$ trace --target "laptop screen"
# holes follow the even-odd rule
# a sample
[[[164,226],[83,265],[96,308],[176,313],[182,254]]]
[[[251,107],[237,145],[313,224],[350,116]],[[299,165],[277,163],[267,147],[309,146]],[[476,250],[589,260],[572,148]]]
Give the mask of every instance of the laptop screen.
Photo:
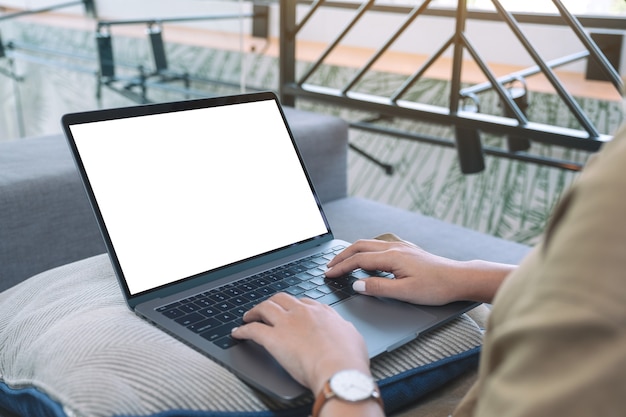
[[[136,294],[323,235],[329,231],[275,99],[256,101],[81,123],[69,126],[83,168],[130,294]]]

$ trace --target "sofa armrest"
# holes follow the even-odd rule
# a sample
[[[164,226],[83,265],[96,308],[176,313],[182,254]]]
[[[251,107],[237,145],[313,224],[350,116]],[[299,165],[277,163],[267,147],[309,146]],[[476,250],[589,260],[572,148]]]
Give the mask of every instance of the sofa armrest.
[[[347,197],[347,179],[348,123],[340,118],[289,108],[284,108],[284,112],[319,198],[322,203],[342,198]]]
[[[0,278],[0,290],[10,287],[38,272],[76,260],[104,252],[105,248],[69,152],[61,135],[45,136],[0,143],[0,227],[2,237],[0,241],[0,263],[2,267]]]

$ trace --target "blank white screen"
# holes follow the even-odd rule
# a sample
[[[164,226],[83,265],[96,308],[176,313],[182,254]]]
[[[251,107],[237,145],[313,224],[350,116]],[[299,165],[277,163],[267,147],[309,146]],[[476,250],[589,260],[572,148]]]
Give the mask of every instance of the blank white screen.
[[[129,289],[134,294],[326,233],[327,229],[275,102],[264,101],[73,125],[71,131]]]

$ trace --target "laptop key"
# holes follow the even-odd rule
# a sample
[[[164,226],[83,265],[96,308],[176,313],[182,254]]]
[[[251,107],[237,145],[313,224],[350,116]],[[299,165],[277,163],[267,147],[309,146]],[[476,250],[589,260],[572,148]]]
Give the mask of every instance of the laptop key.
[[[253,281],[253,283],[259,287],[262,287],[267,285],[271,282],[269,279],[263,278],[259,278]]]
[[[184,316],[186,313],[182,311],[177,308],[175,308],[164,311],[162,314],[171,319],[175,319]]]
[[[269,288],[270,287],[277,291],[282,291],[289,287],[289,284],[283,282],[283,281],[280,281],[270,284]]]
[[[294,276],[292,277],[290,277],[284,280],[282,281],[289,286],[291,286],[299,284],[302,281]]]
[[[211,301],[211,300],[205,297],[194,301],[194,304],[198,305],[199,307],[204,308],[209,307],[215,303]]]
[[[325,265],[328,263],[328,260],[324,257],[321,256],[313,259],[312,258],[312,262],[316,264],[315,267]]]
[[[308,281],[311,282],[317,286],[322,285],[325,283],[325,279],[324,276],[318,276],[314,278]]]
[[[351,287],[352,283],[355,279],[350,279],[346,277],[340,277],[342,278],[332,279],[327,279],[326,284],[334,288],[338,289],[342,289],[346,288]]]
[[[257,288],[257,285],[252,283],[247,282],[238,286],[237,289],[243,292],[244,293],[252,291]]]
[[[234,309],[230,311],[230,314],[240,318],[250,309],[242,306]]]
[[[209,296],[209,298],[215,302],[221,302],[226,300],[230,297],[225,294],[220,292],[221,293],[216,293]]]
[[[184,326],[187,326],[194,323],[204,319],[205,317],[199,313],[195,312],[191,313],[184,316],[179,318],[178,317],[175,321],[180,324]]]
[[[322,269],[318,267],[307,271],[308,272],[312,275],[317,276],[325,276],[325,269]]]
[[[239,343],[240,343],[240,341],[231,337],[232,336],[227,336],[219,339],[213,342],[216,345],[223,349],[227,349]]]
[[[342,291],[335,291],[337,292],[330,293],[316,299],[316,301],[317,301],[323,304],[330,305],[350,297],[350,295]]]
[[[201,307],[193,303],[188,303],[190,304],[185,304],[177,308],[180,310],[186,313],[190,313],[201,309]]]
[[[307,290],[310,290],[318,287],[319,286],[311,282],[305,281],[297,285]]]
[[[239,289],[235,287],[233,287],[226,289],[224,292],[232,297],[236,297],[241,295],[243,292]]]
[[[238,326],[238,324],[234,322],[230,322],[232,323],[227,323],[220,326],[215,327],[207,331],[199,334],[200,336],[210,341],[215,341],[224,336],[229,335],[233,328]]]
[[[223,324],[218,320],[213,318],[209,318],[204,320],[203,320],[187,326],[187,328],[196,333],[200,333],[205,332],[211,329]]]
[[[321,285],[316,288],[317,290],[326,294],[332,293],[333,292],[337,290],[327,285]]]
[[[314,268],[318,266],[318,264],[313,261],[313,258],[302,263],[302,265],[305,269],[306,270]]]
[[[285,292],[294,296],[302,293],[305,292],[305,289],[301,287],[296,285],[297,286],[292,286],[286,289]]]
[[[228,312],[224,312],[216,315],[215,318],[223,322],[228,322],[234,319],[235,319],[236,316],[233,315]]]
[[[237,296],[235,297],[230,299],[229,301],[234,304],[236,305],[240,305],[247,304],[250,300],[246,298],[243,296]]]
[[[227,311],[237,306],[235,304],[228,301],[224,301],[215,305],[215,308],[221,311]]]
[[[210,308],[206,308],[199,311],[199,313],[205,316],[206,317],[211,317],[218,313],[220,311],[212,307],[208,307]]]
[[[317,290],[318,289],[314,289],[312,290],[307,291],[303,294],[306,296],[313,299],[317,299],[325,295],[324,294],[324,293]]]
[[[351,276],[358,279],[367,278],[371,277],[372,275],[369,273],[361,269],[359,269],[354,271],[349,275]]]
[[[244,298],[248,299],[250,301],[258,301],[264,297],[260,294],[256,292],[249,292],[251,293],[245,294]]]

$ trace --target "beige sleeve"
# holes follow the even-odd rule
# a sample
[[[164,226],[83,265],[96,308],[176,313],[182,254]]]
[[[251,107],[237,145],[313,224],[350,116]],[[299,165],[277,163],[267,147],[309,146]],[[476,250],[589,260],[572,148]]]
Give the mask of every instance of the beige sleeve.
[[[585,171],[557,209],[546,234],[545,239],[505,282],[496,297],[483,349],[477,383],[455,412],[455,416],[500,417],[507,416],[532,417],[551,416],[626,416],[626,145],[626,133],[623,129]]]

